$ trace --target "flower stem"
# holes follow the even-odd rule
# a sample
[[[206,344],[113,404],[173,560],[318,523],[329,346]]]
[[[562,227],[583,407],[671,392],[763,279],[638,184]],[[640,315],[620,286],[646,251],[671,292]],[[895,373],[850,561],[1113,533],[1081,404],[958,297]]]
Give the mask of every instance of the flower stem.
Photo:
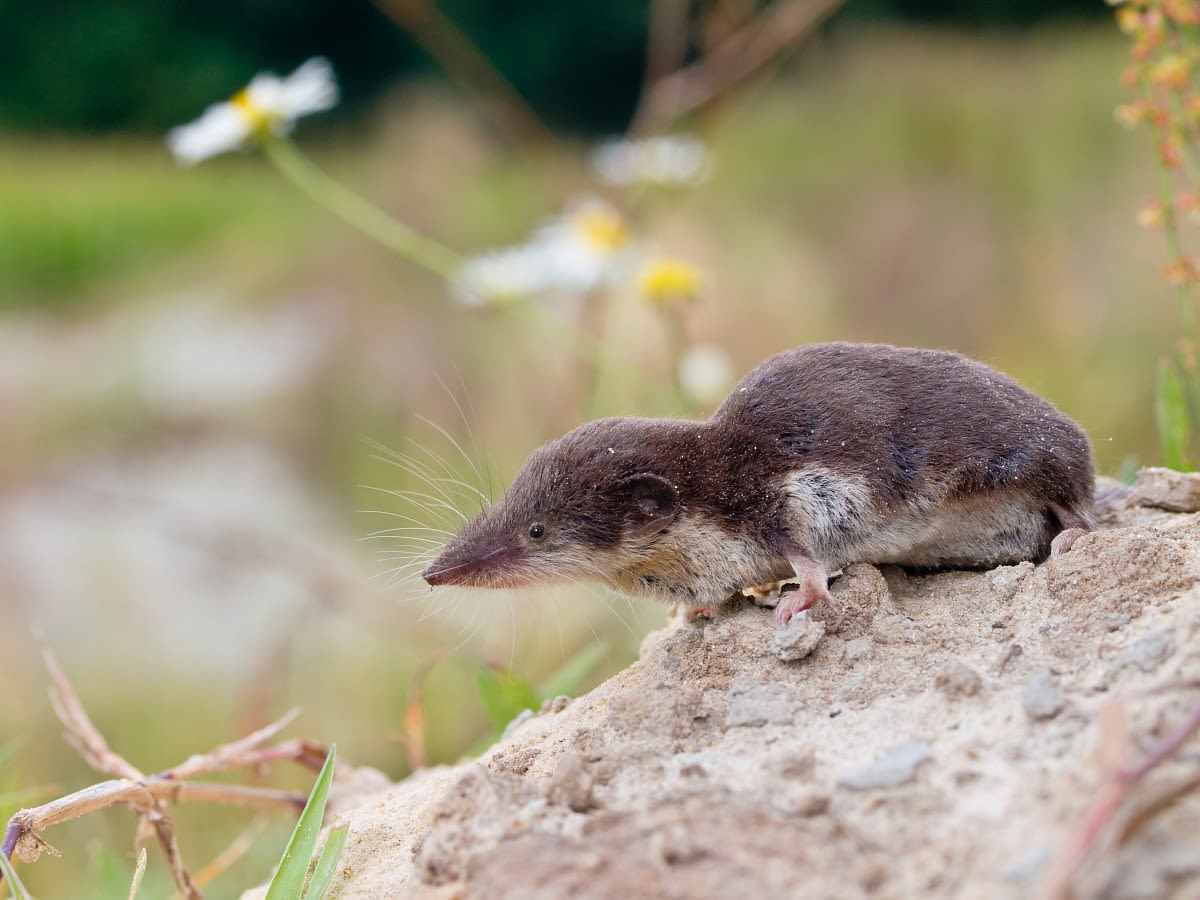
[[[411,262],[444,278],[452,278],[461,269],[462,259],[454,251],[428,238],[369,203],[321,171],[286,137],[267,135],[261,139],[261,145],[267,157],[282,175],[319,205],[324,207],[364,234]]]
[[[688,347],[688,340],[683,316],[679,310],[668,306],[661,306],[666,331],[671,379],[672,386],[679,401],[685,409],[692,405],[683,384],[681,374],[681,365]]]

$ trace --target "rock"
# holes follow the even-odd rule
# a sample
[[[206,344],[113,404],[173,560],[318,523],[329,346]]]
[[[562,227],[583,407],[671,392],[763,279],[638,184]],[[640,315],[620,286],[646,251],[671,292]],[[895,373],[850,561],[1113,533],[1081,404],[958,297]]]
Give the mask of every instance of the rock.
[[[728,692],[729,708],[726,723],[727,728],[742,727],[761,727],[769,723],[790,723],[795,716],[796,704],[785,689],[779,685],[738,682]]]
[[[566,751],[559,760],[549,785],[548,796],[551,802],[563,803],[573,811],[581,813],[589,811],[597,806],[593,792],[593,779],[588,767],[586,757],[574,749]]]
[[[373,795],[331,799],[330,816],[341,815],[352,825],[330,900],[513,898],[616,900],[665,897],[808,896],[973,898],[1035,895],[1040,878],[1072,838],[1097,788],[1092,720],[1113,696],[1137,697],[1131,744],[1145,750],[1196,701],[1187,685],[1200,680],[1200,517],[1129,508],[1088,538],[1085,555],[1074,551],[1027,570],[923,575],[853,566],[833,586],[838,612],[817,617],[840,642],[841,652],[810,652],[801,664],[781,661],[771,649],[778,633],[771,616],[747,603],[736,604],[700,628],[673,623],[645,640],[642,658],[583,696],[528,717],[476,761],[419,772]],[[1093,854],[1075,897],[1200,896],[1200,791],[1177,788],[1156,803],[1145,796],[1117,821],[1140,823],[1122,835],[1120,854]],[[1192,774],[1181,755],[1153,783],[1186,785]],[[919,739],[895,742],[901,736],[937,735],[932,746]],[[1003,599],[1020,571],[1014,596]]]
[[[1026,681],[1022,696],[1022,704],[1029,718],[1036,721],[1050,719],[1057,715],[1066,703],[1063,694],[1058,687],[1050,670],[1045,669],[1032,676]]]
[[[812,653],[826,633],[826,626],[824,622],[814,619],[807,612],[794,616],[785,626],[775,629],[770,641],[771,653],[783,662],[793,662],[803,659]]]
[[[1200,511],[1200,473],[1183,473],[1164,468],[1150,467],[1140,469],[1130,498],[1132,504],[1179,512],[1190,513]]]
[[[935,680],[935,686],[951,697],[968,697],[978,694],[982,685],[982,678],[975,670],[958,661],[950,661],[939,671]]]
[[[906,783],[914,778],[920,765],[928,760],[931,754],[930,747],[922,740],[910,739],[893,746],[879,758],[864,766],[843,772],[836,779],[838,785],[855,790],[867,790],[893,787]]]
[[[1035,569],[1034,564],[1026,561],[1013,566],[1002,566],[991,571],[988,576],[989,582],[995,591],[998,599],[1002,601],[1012,600],[1024,581]]]
[[[1152,633],[1136,641],[1125,649],[1110,672],[1132,665],[1144,673],[1154,672],[1171,654],[1175,648],[1175,628],[1167,628]]]
[[[848,663],[853,663],[868,656],[874,643],[870,638],[858,638],[853,640],[847,641],[843,648],[843,659]]]

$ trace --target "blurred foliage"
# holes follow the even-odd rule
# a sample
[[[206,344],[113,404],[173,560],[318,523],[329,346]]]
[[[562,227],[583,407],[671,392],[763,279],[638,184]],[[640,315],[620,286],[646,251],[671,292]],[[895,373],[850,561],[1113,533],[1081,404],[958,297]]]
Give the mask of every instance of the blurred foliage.
[[[1200,464],[1200,306],[1196,305],[1200,283],[1200,260],[1194,228],[1184,226],[1195,223],[1200,207],[1200,138],[1195,127],[1200,106],[1200,80],[1195,49],[1200,38],[1200,3],[1190,0],[1133,0],[1116,9],[1117,25],[1130,39],[1129,64],[1121,78],[1132,100],[1116,108],[1117,119],[1128,127],[1142,127],[1154,140],[1158,167],[1158,199],[1138,212],[1139,223],[1162,232],[1168,259],[1163,271],[1166,283],[1177,290],[1180,332],[1173,348],[1160,359],[1156,405],[1160,442],[1166,465],[1179,470],[1191,470]]]
[[[83,302],[92,286],[143,267],[147,259],[175,253],[213,235],[234,222],[244,226],[267,219],[273,226],[260,237],[268,245],[282,245],[287,241],[286,209],[304,202],[275,189],[275,185],[261,178],[256,160],[252,166],[229,165],[219,173],[198,171],[185,180],[159,147],[136,147],[115,142],[90,144],[85,154],[66,141],[9,140],[0,145],[0,310],[27,307],[44,308]]]
[[[575,696],[580,693],[588,674],[609,656],[611,648],[607,641],[596,641],[585,645],[539,685],[535,686],[515,671],[499,664],[486,665],[477,672],[477,682],[480,698],[492,729],[492,735],[487,744],[498,738],[515,718],[525,711],[537,711],[544,702],[560,696]]]
[[[286,72],[311,55],[331,57],[345,88],[349,113],[372,102],[389,83],[400,76],[433,70],[432,64],[367,0],[211,0],[201,3],[178,0],[58,0],[42,5],[0,0],[0,85],[0,129],[71,130],[161,129],[194,116],[206,105],[239,89],[254,72],[264,69]],[[622,130],[635,101],[641,74],[648,3],[644,0],[567,2],[535,0],[515,4],[501,0],[446,0],[441,5],[551,124],[590,132]],[[990,2],[986,0],[858,0],[846,6],[841,19],[882,18],[976,26],[1016,26],[1065,17],[1103,14],[1104,5],[1090,0]]]

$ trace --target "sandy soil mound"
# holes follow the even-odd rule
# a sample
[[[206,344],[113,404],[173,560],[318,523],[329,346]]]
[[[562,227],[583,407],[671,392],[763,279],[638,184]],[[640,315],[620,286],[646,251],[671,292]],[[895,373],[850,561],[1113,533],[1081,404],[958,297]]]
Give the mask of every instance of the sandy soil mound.
[[[371,796],[353,796],[351,777],[342,784],[341,813],[352,825],[334,897],[655,898],[872,896],[1017,897],[1032,895],[1086,813],[1102,780],[1094,761],[1097,712],[1116,697],[1125,698],[1136,758],[1183,720],[1200,696],[1200,515],[1164,510],[1197,508],[1198,482],[1150,472],[1132,495],[1115,501],[1103,529],[1081,538],[1066,556],[979,573],[951,572],[919,577],[866,565],[852,566],[831,585],[838,611],[816,609],[777,631],[768,612],[745,603],[707,623],[675,623],[647,638],[641,660],[582,698],[558,700],[520,722],[482,758],[459,766],[427,770]],[[1200,883],[1200,740],[1193,740],[1136,787],[1074,885],[1076,896],[1118,898],[1197,896]]]

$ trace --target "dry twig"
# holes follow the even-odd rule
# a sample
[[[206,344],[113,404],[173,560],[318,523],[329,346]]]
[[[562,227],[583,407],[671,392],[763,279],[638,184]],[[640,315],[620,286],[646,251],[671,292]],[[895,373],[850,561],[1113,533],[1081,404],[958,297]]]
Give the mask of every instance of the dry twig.
[[[1099,734],[1097,762],[1103,779],[1089,808],[1063,851],[1044,877],[1037,893],[1038,900],[1059,900],[1070,896],[1070,884],[1083,863],[1098,845],[1107,828],[1135,786],[1151,771],[1174,753],[1200,726],[1200,702],[1175,729],[1153,747],[1137,765],[1129,767],[1131,741],[1125,704],[1118,698],[1102,707],[1098,720]],[[1168,806],[1189,790],[1200,785],[1200,779],[1193,778],[1171,788],[1167,795],[1152,803],[1152,809],[1157,812]],[[1125,841],[1137,827],[1126,827],[1120,838]],[[1136,817],[1139,825],[1148,819],[1144,811]]]
[[[630,134],[653,134],[667,129],[679,118],[710,103],[756,72],[782,52],[794,46],[822,23],[842,4],[843,0],[778,0],[748,23],[727,37],[694,63],[664,76],[644,88],[644,95],[630,130]]]
[[[422,691],[425,680],[434,666],[446,658],[445,651],[438,651],[423,663],[414,675],[410,686],[405,710],[403,731],[399,736],[405,747],[413,771],[427,767],[427,758],[425,748],[426,733]]]
[[[553,136],[541,119],[490,61],[475,45],[440,9],[435,0],[372,0],[375,6],[389,19],[404,30],[465,90],[470,94],[502,133],[515,146],[553,146]]]
[[[208,753],[193,756],[177,766],[149,778],[112,749],[91,720],[42,636],[36,634],[51,680],[50,696],[53,708],[66,729],[65,738],[96,771],[116,777],[39,806],[18,811],[9,821],[0,848],[6,857],[32,862],[43,852],[60,855],[41,835],[50,827],[114,805],[128,805],[139,815],[138,841],[152,832],[162,847],[180,894],[192,900],[202,897],[183,860],[167,809],[168,802],[203,801],[271,808],[303,809],[306,798],[303,794],[249,786],[196,782],[184,779],[239,767],[256,767],[281,759],[291,759],[318,770],[326,755],[325,748],[306,740],[290,740],[271,746],[262,746],[291,722],[299,712],[294,709],[279,720],[239,740],[218,747]]]
[[[208,864],[196,872],[194,880],[199,886],[206,886],[230,868],[242,858],[265,829],[268,823],[267,817],[260,815],[255,817],[247,827],[241,831],[229,845]]]

